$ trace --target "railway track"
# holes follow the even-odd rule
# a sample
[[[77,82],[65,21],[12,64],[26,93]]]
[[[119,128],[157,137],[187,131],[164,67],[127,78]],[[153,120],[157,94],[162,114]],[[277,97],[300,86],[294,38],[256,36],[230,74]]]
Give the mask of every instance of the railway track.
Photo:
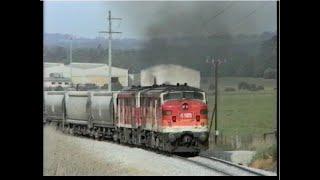
[[[172,157],[176,158],[192,163],[205,168],[208,169],[221,173],[222,175],[229,176],[275,176],[276,174],[269,172],[261,170],[258,170],[243,166],[237,164],[213,157],[212,157],[205,155],[201,155],[193,157],[187,157],[177,156],[175,155]]]
[[[214,167],[204,163],[197,161],[192,160],[188,158],[186,158],[179,156],[172,156],[175,158],[185,161],[192,163],[210,170],[218,172],[222,175],[227,176],[232,176],[232,174],[226,172]]]
[[[243,166],[227,161],[217,158],[206,155],[200,154],[197,156],[190,157],[186,157],[179,155],[169,154],[164,152],[152,150],[152,149],[145,147],[137,147],[139,148],[167,156],[182,160],[202,167],[219,173],[224,176],[273,176],[277,175],[271,172],[251,168],[244,166]],[[125,144],[120,144],[116,142],[104,139],[102,140],[102,139],[98,141],[103,141],[104,141],[115,144],[123,145]],[[85,136],[81,136],[75,135],[73,136],[79,137],[91,139],[91,138]],[[128,144],[125,145],[131,147],[136,147],[136,146]]]
[[[199,155],[200,157],[212,160],[213,161],[215,161],[226,164],[229,166],[237,168],[246,172],[253,175],[260,176],[267,176],[267,174],[265,173],[259,172],[256,170],[251,169],[245,166],[240,165],[227,161],[217,158],[208,156],[206,155]]]

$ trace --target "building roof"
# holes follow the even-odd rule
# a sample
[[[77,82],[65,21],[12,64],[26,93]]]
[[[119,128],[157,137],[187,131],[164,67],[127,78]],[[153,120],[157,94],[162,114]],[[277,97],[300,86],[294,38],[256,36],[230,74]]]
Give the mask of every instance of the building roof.
[[[70,67],[70,66],[74,68],[86,69],[90,69],[99,67],[106,66],[106,64],[98,63],[72,63],[66,66]]]
[[[72,68],[72,76],[107,76],[108,74],[108,67],[106,64],[92,63],[71,63],[71,65],[63,65],[65,64],[59,65],[49,65],[45,66],[44,71],[44,77],[48,77],[50,73],[62,73],[64,77],[70,77],[70,73]],[[127,75],[128,73],[128,69],[125,69],[116,67],[112,67],[112,75],[115,76],[120,76]]]
[[[87,69],[86,71],[86,75],[99,75],[104,76],[108,75],[109,70],[109,66],[105,65],[103,66],[102,66],[95,68]],[[111,70],[111,72],[113,76],[117,76],[126,74],[127,76],[128,72],[128,69],[125,69],[116,67],[112,67]]]
[[[177,69],[186,71],[190,71],[199,72],[199,71],[188,67],[179,65],[171,64],[162,64],[158,65],[155,65],[142,70],[143,71],[161,71],[171,69]]]
[[[61,78],[47,77],[46,78],[45,76],[44,81],[51,81],[66,82],[70,82],[71,81],[70,78],[63,78],[65,77]]]
[[[44,68],[51,67],[60,66],[64,66],[64,64],[62,63],[54,63],[48,62],[44,62]]]

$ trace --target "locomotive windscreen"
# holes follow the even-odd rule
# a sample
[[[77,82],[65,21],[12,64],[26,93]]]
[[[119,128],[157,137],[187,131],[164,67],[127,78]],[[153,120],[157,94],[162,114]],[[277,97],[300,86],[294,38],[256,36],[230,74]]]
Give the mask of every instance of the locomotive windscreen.
[[[165,94],[163,97],[164,100],[179,99],[196,99],[203,100],[204,98],[202,93],[198,92],[172,92]]]

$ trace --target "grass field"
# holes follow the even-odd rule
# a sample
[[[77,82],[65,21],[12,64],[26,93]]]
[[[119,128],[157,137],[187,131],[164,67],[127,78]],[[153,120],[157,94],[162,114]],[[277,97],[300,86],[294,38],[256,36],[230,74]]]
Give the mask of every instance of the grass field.
[[[226,136],[241,135],[251,135],[261,134],[272,131],[275,127],[276,121],[276,112],[277,96],[277,92],[274,88],[276,87],[276,80],[268,80],[260,78],[242,78],[229,77],[225,78],[220,78],[219,81],[218,113],[218,128],[221,133]],[[254,83],[257,85],[263,85],[265,88],[265,90],[253,92],[249,91],[241,90],[242,91],[237,90],[237,85],[240,81],[244,81],[250,83]],[[209,91],[208,95],[209,111],[209,118],[211,118],[211,114],[213,107],[214,102],[214,98],[213,94]],[[225,87],[232,87],[236,88],[236,91],[232,92],[225,92],[223,91]],[[211,127],[214,128],[214,125]]]
[[[219,78],[219,86],[224,88],[225,87],[232,87],[237,88],[239,82],[244,81],[250,84],[255,83],[253,84],[259,85],[263,85],[265,88],[265,90],[274,90],[272,89],[276,87],[276,80],[274,79],[265,79],[261,78],[243,77],[222,77],[224,78]]]

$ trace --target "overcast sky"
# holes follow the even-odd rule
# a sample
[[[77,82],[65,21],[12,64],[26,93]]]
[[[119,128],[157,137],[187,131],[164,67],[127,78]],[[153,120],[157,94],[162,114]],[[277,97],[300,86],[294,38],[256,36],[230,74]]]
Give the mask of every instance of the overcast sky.
[[[113,17],[119,17],[124,19],[121,22],[117,20],[113,22],[113,31],[120,31],[124,33],[120,35],[115,35],[115,38],[143,38],[152,36],[180,36],[189,35],[193,36],[217,33],[227,33],[236,34],[241,33],[245,34],[260,33],[267,31],[276,31],[277,14],[276,2],[266,1],[254,2],[256,1],[248,2],[186,2],[98,2],[54,2],[44,2],[44,32],[49,33],[61,33],[74,34],[78,36],[94,38],[93,37],[101,36],[97,31],[107,30],[108,25],[106,20],[107,16],[107,11],[111,10]]]

